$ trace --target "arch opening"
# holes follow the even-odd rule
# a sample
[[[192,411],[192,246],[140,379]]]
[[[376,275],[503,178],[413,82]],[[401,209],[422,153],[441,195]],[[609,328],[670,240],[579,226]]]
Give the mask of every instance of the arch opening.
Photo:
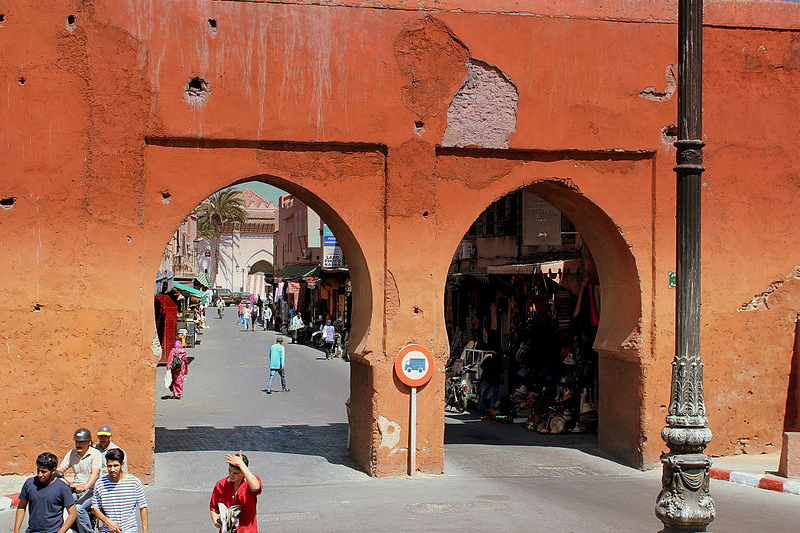
[[[318,196],[288,181],[264,175],[237,181],[208,198],[232,192],[246,216],[222,221],[215,232],[207,232],[208,211],[200,208],[211,201],[204,198],[177,227],[166,246],[158,271],[155,304],[157,337],[164,348],[159,353],[164,369],[158,372],[155,449],[157,482],[168,483],[159,467],[177,459],[171,454],[199,450],[247,450],[256,454],[287,454],[303,468],[303,456],[323,456],[334,469],[350,477],[360,469],[349,456],[348,420],[342,407],[349,394],[349,364],[323,363],[319,360],[349,361],[348,356],[365,339],[371,315],[371,287],[365,258],[344,220]],[[287,424],[276,415],[259,407],[236,412],[242,404],[255,407],[267,393],[299,389],[301,400],[287,409],[305,409],[301,419],[320,423]],[[185,395],[193,398],[193,410],[200,406],[207,430],[194,428],[173,429],[182,418],[178,402],[168,401]],[[282,338],[287,374],[267,372],[273,356],[263,357]],[[319,381],[325,382],[326,408],[303,405],[312,394],[302,388],[316,387]],[[266,199],[253,191],[264,185],[272,186],[274,196]],[[171,365],[182,348],[186,352],[185,367]],[[175,344],[169,337],[170,322],[183,347],[172,351]],[[333,269],[323,262],[331,252],[340,256]],[[211,439],[210,449],[192,443]],[[238,365],[263,370],[254,372],[237,370]],[[240,432],[223,431],[233,424]],[[298,446],[296,441],[302,433],[304,445]],[[242,403],[236,396],[253,397]]]
[[[553,179],[534,182],[495,199],[473,221],[456,247],[447,277],[444,310],[451,351],[445,375],[446,443],[460,442],[464,426],[453,422],[478,416],[514,423],[533,432],[517,435],[519,444],[543,445],[600,446],[626,462],[636,462],[641,433],[640,418],[641,295],[636,261],[620,230],[601,208],[564,180]],[[543,442],[536,434],[547,434],[549,441]],[[554,433],[565,434],[561,441],[554,437]]]

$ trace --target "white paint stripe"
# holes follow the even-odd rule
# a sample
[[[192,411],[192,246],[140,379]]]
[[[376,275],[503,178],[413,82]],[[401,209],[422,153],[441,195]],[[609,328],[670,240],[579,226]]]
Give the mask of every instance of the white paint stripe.
[[[758,487],[760,480],[762,476],[756,475],[740,472],[730,472],[730,481],[736,483],[747,485],[749,486]]]
[[[800,482],[790,481],[786,481],[783,485],[783,492],[798,495],[800,495]]]
[[[9,498],[5,496],[0,496],[0,511],[6,510],[10,509],[12,504],[12,500]]]

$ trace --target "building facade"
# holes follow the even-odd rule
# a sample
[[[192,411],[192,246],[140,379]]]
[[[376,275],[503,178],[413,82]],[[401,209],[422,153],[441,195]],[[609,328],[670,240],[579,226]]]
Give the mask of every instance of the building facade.
[[[306,5],[298,1],[157,3],[99,0],[76,12],[41,9],[40,4],[13,3],[0,30],[6,91],[0,142],[4,171],[0,178],[0,263],[4,298],[0,308],[0,409],[16,417],[2,420],[0,473],[26,473],[38,451],[69,443],[73,427],[111,423],[125,437],[133,471],[148,477],[153,463],[155,367],[150,348],[153,331],[151,281],[167,243],[187,213],[216,190],[249,180],[265,181],[301,199],[331,227],[346,254],[352,286],[350,453],[371,475],[402,475],[408,465],[408,390],[392,377],[394,356],[409,343],[425,344],[435,355],[436,375],[418,394],[417,465],[423,473],[444,471],[443,368],[449,352],[444,296],[453,255],[473,221],[495,200],[524,187],[554,206],[573,223],[592,252],[602,289],[602,313],[593,347],[599,356],[599,446],[618,459],[644,468],[659,463],[673,360],[675,241],[676,6],[674,2],[422,1],[379,0],[368,5]],[[800,234],[790,228],[800,210],[797,103],[800,86],[800,2],[705,1],[704,127],[702,341],[711,454],[772,451],[781,444],[800,298]],[[231,259],[230,288],[244,288],[249,258]],[[127,373],[111,391],[106,384],[119,367]],[[85,398],[103,396],[102,404],[86,410]],[[213,33],[206,25],[210,18],[221,22]]]
[[[159,266],[161,273],[171,271],[175,277],[191,277],[195,276],[198,260],[197,223],[197,215],[193,212],[183,220],[165,247]]]
[[[241,191],[240,196],[244,202],[244,207],[248,215],[247,223],[228,223],[224,225],[220,240],[219,271],[216,278],[216,286],[227,288],[233,291],[243,291],[255,294],[265,295],[269,290],[267,278],[272,276],[274,269],[274,236],[278,226],[277,209],[273,203],[261,197],[251,189],[247,188]],[[214,266],[214,240],[204,238],[198,241],[198,271],[210,276]]]

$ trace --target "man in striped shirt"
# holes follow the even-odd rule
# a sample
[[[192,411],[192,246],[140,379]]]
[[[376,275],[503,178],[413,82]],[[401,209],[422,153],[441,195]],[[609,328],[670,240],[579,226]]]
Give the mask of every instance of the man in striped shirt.
[[[96,483],[92,507],[93,514],[103,522],[102,533],[140,533],[137,525],[136,512],[138,508],[141,519],[142,533],[149,533],[147,504],[142,483],[137,477],[123,471],[125,454],[120,448],[114,448],[106,452],[106,463],[108,470],[108,475]]]

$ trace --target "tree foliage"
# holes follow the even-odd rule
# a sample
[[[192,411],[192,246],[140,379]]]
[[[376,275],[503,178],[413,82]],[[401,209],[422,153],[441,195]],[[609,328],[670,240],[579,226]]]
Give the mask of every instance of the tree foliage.
[[[240,192],[232,189],[226,189],[213,194],[197,208],[197,220],[198,236],[206,238],[217,238],[221,234],[224,224],[232,222],[246,223],[248,216],[244,206],[244,201],[240,196]]]

